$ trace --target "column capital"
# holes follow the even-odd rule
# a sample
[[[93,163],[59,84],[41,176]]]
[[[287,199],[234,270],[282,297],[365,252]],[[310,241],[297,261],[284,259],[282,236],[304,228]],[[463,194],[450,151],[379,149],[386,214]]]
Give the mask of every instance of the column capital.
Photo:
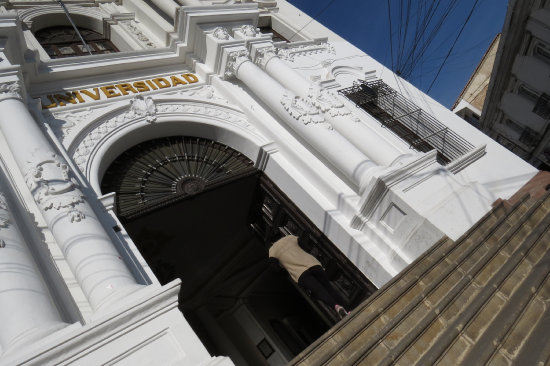
[[[243,63],[247,61],[251,61],[250,56],[248,50],[244,49],[239,49],[232,51],[228,52],[226,56],[226,62],[224,74],[224,77],[226,80],[236,76],[239,68]]]
[[[0,82],[0,101],[7,99],[17,99],[23,101],[21,86],[20,87],[19,81],[11,81],[9,82]]]
[[[277,53],[277,49],[272,45],[268,45],[260,48],[257,48],[255,54],[255,58],[254,62],[263,69],[265,70],[268,62],[275,57],[278,57]]]

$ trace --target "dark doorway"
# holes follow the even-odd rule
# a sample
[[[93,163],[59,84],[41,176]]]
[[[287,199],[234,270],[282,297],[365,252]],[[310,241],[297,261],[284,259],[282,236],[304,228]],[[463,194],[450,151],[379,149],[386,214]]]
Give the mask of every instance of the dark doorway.
[[[193,193],[177,192],[153,203],[130,209],[126,206],[120,220],[161,283],[166,283],[176,278],[181,278],[180,309],[211,354],[230,356],[237,366],[284,365],[339,320],[334,312],[310,297],[291,280],[287,273],[268,266],[269,239],[278,235],[293,234],[307,237],[305,249],[319,259],[329,274],[333,285],[347,300],[351,309],[376,289],[293,204],[265,175],[253,169],[241,169],[239,175],[225,174],[213,184],[202,184],[200,190]],[[131,185],[128,176],[122,168],[138,164],[127,159],[141,159],[137,146],[132,153],[122,156],[110,167],[103,186],[105,193]],[[154,144],[150,142],[146,146],[149,155]],[[182,161],[167,155],[165,160]],[[197,153],[193,160],[202,161]],[[158,162],[153,166],[166,166]],[[189,179],[178,177],[180,181]]]

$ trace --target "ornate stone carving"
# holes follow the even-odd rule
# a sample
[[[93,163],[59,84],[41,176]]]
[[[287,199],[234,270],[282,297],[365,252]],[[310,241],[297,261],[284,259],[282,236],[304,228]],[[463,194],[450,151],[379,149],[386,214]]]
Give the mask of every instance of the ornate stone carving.
[[[209,85],[204,85],[203,87],[196,89],[185,89],[179,90],[176,94],[183,96],[193,97],[197,97],[207,99],[219,101],[228,105],[229,101],[222,97],[218,95],[213,86]]]
[[[257,33],[257,28],[251,25],[244,25],[240,27],[241,32],[247,37],[256,37]]]
[[[160,104],[156,106],[158,115],[165,114],[182,114],[197,115],[202,117],[209,116],[233,125],[248,129],[255,134],[259,135],[259,132],[244,118],[237,112],[203,103],[198,104],[185,102],[187,103]],[[85,173],[85,168],[91,152],[101,139],[102,139],[113,131],[132,122],[129,113],[124,113],[106,120],[87,134],[74,151],[73,155],[73,159],[81,171]],[[203,93],[207,99],[210,93],[213,93],[213,88],[207,88],[203,87],[202,90],[189,91],[189,96],[197,96],[201,97]]]
[[[310,124],[317,124],[324,123],[328,129],[332,129],[332,126],[325,121],[316,108],[305,99],[297,96],[292,95],[285,91],[281,100],[281,103],[286,111],[290,114],[290,116],[306,125]]]
[[[151,123],[156,121],[157,117],[157,109],[155,103],[151,97],[147,97],[145,98],[141,95],[136,95],[130,102],[130,107],[128,111],[124,116],[125,119],[128,120],[134,119],[138,117],[145,117],[147,122]]]
[[[333,46],[327,42],[322,42],[320,43],[316,43],[296,46],[294,47],[282,48],[278,48],[277,55],[281,58],[290,61],[294,61],[294,56],[299,56],[310,55],[327,52],[330,53],[335,54],[335,50]]]
[[[216,27],[212,33],[213,37],[219,40],[227,40],[231,39],[231,37],[226,27]]]
[[[346,107],[342,101],[338,99],[337,95],[333,92],[328,90],[321,87],[317,84],[315,84],[310,87],[308,94],[308,98],[314,106],[318,108],[321,112],[327,114],[332,117],[343,116],[352,116],[351,111]],[[352,118],[355,122],[359,121],[358,117]]]
[[[59,138],[61,142],[69,135],[73,127],[79,124],[86,122],[93,113],[93,111],[89,108],[80,111],[76,111],[57,113],[51,114],[46,117],[46,122],[52,129],[55,135]]]
[[[273,57],[277,57],[277,51],[274,46],[270,46],[262,48],[261,48],[257,50],[256,58],[255,63],[261,67],[264,70],[267,64]]]
[[[25,174],[25,180],[37,204],[45,211],[51,210],[64,211],[68,214],[71,222],[76,221],[72,218],[75,214],[75,211],[79,212],[82,219],[85,216],[75,208],[79,204],[84,202],[84,197],[74,179],[70,178],[69,167],[60,157],[55,154],[42,151],[38,149],[32,153],[32,159],[28,163],[28,168]]]
[[[233,77],[237,74],[239,68],[245,61],[250,61],[249,54],[248,50],[239,50],[237,51],[233,51],[228,54],[226,67],[225,76],[226,79]]]
[[[20,99],[22,99],[21,90],[21,89],[20,85],[18,81],[13,81],[15,82],[0,83],[0,100],[11,98]]]
[[[120,23],[134,35],[135,35],[138,40],[147,48],[151,49],[156,48],[155,44],[137,27],[137,23],[135,21],[131,20],[126,20],[128,21],[121,21]]]
[[[0,228],[7,228],[10,224],[10,222],[8,208],[5,196],[1,193],[0,194]]]

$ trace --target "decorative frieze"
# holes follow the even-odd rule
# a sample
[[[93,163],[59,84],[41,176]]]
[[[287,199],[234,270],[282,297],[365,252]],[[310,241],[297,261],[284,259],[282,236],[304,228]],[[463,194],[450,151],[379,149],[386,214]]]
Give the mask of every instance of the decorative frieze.
[[[246,61],[250,61],[249,54],[247,50],[242,49],[228,53],[226,67],[224,75],[226,79],[234,77],[237,73],[240,66]]]
[[[0,83],[0,100],[12,98],[13,99],[18,99],[22,100],[22,94],[20,85],[18,81],[16,81],[12,82]]]
[[[93,112],[89,107],[85,109],[80,111],[75,111],[59,113],[55,113],[48,115],[45,119],[47,124],[51,127],[53,132],[58,139],[62,142],[71,132],[73,127],[86,122],[92,116]]]
[[[282,97],[281,102],[284,108],[289,114],[293,118],[301,122],[305,125],[312,124],[317,124],[324,123],[328,129],[332,129],[332,126],[326,122],[324,118],[320,115],[317,109],[310,103],[305,99],[291,94],[286,90]]]
[[[335,54],[334,46],[327,42],[320,42],[322,43],[317,43],[300,45],[292,47],[278,48],[277,55],[282,59],[289,61],[294,61],[295,56],[301,56],[317,54],[322,53],[330,53]]]

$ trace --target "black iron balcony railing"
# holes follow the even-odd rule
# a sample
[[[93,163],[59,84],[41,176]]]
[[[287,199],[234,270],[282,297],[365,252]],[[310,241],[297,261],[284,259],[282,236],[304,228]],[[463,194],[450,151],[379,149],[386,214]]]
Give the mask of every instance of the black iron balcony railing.
[[[427,152],[435,149],[438,153],[437,157],[439,162],[445,165],[462,156],[473,149],[473,145],[403,96],[381,80],[369,81],[359,80],[351,87],[340,90],[339,93],[345,96],[370,114],[388,128],[418,151]]]

